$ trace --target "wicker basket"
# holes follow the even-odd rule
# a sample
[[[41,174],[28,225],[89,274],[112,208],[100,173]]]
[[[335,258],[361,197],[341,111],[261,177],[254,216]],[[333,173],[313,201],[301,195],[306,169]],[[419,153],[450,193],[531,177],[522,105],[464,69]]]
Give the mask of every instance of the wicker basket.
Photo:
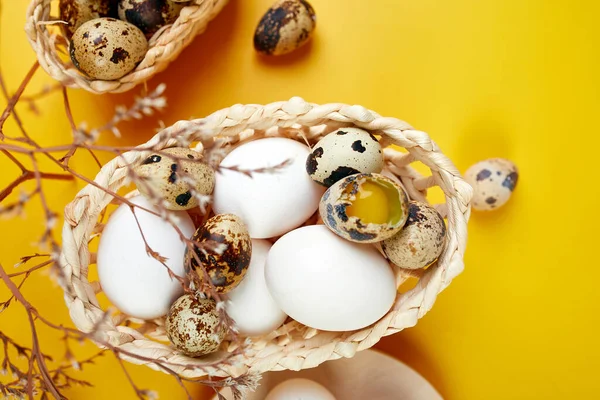
[[[196,35],[201,33],[207,28],[208,22],[214,18],[226,4],[228,0],[192,0],[189,6],[184,7],[174,24],[164,28],[151,39],[147,53],[144,58],[134,70],[118,80],[108,81],[90,79],[80,72],[64,54],[68,54],[68,43],[57,28],[52,33],[48,28],[48,23],[53,20],[51,16],[51,4],[56,0],[32,0],[27,11],[26,33],[41,66],[50,76],[65,86],[75,88],[82,88],[96,94],[124,92],[149,79],[157,73],[165,69],[193,39]]]
[[[207,360],[186,357],[167,344],[162,320],[128,323],[126,316],[119,315],[102,322],[106,317],[97,300],[98,282],[88,282],[88,268],[95,258],[89,251],[88,244],[92,237],[101,231],[98,224],[99,214],[114,198],[93,185],[86,186],[66,208],[61,265],[64,275],[65,298],[71,317],[78,329],[88,332],[98,326],[98,342],[107,342],[146,359],[126,357],[129,361],[161,370],[152,360],[173,363],[170,368],[185,377],[192,378],[208,375],[217,376],[238,376],[249,371],[258,373],[288,369],[297,370],[314,367],[328,360],[354,356],[356,352],[370,348],[383,337],[412,326],[431,309],[437,297],[463,269],[463,258],[467,234],[467,223],[470,212],[471,187],[463,181],[458,171],[427,134],[412,129],[410,125],[397,119],[383,117],[361,106],[351,106],[337,103],[321,105],[311,104],[297,97],[288,101],[263,105],[236,105],[216,112],[204,119],[179,122],[159,133],[140,148],[157,150],[180,145],[182,141],[199,142],[195,149],[202,151],[211,145],[232,148],[239,143],[267,136],[280,136],[308,139],[311,143],[335,129],[354,125],[381,136],[382,146],[395,144],[409,151],[401,152],[388,147],[384,152],[387,167],[401,179],[411,198],[426,202],[427,188],[438,185],[445,194],[445,203],[436,206],[447,219],[448,229],[446,246],[438,261],[423,272],[414,288],[397,296],[394,306],[381,320],[366,328],[351,332],[325,332],[306,327],[295,321],[289,322],[270,334],[252,340],[250,344],[226,363],[208,365]],[[94,180],[97,184],[115,191],[128,183],[128,165],[139,163],[150,155],[151,150],[128,152],[106,164]],[[431,169],[432,176],[423,177],[409,164],[419,160]],[[399,284],[411,274],[394,267]],[[234,351],[234,345],[230,344],[228,351]]]

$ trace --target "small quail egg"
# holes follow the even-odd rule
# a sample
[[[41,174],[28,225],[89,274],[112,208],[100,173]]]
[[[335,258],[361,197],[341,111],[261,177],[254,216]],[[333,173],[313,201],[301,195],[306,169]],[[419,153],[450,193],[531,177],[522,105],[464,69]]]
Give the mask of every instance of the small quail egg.
[[[314,181],[328,187],[343,178],[358,173],[381,173],[384,164],[381,146],[376,138],[368,132],[357,128],[342,128],[323,137],[314,147],[306,162],[306,170]]]
[[[148,157],[139,165],[134,168],[134,172],[143,182],[138,185],[138,191],[151,200],[158,195],[166,201],[168,210],[186,210],[198,206],[198,199],[194,196],[193,192],[204,195],[210,195],[213,191],[215,183],[215,174],[213,169],[202,161],[202,154],[188,148],[169,148],[158,154],[153,154]],[[191,180],[195,185],[190,187]]]
[[[79,27],[73,35],[69,50],[71,59],[78,69],[94,79],[109,80],[119,79],[133,70],[136,66],[145,56],[148,46],[147,40],[139,29],[133,25],[113,18],[101,18],[86,22]]]
[[[500,158],[493,158],[487,160],[481,161],[475,164],[468,169],[465,174],[465,179],[474,189],[472,204],[473,209],[481,211],[491,211],[504,205],[510,198],[516,186],[519,177],[518,170],[514,163],[508,160]]]
[[[406,193],[394,180],[379,174],[355,174],[338,181],[326,191],[321,200],[319,207],[319,212],[326,226],[338,235],[350,241],[366,243],[378,242],[386,239],[397,233],[403,226],[406,221],[408,212],[408,199]]]
[[[254,47],[259,52],[268,55],[280,55],[288,53],[304,45],[310,38],[316,26],[316,16],[313,8],[306,0],[280,0],[273,5],[261,19],[256,29],[254,37]]]
[[[211,249],[203,249],[195,248],[195,253],[205,270],[218,293],[227,293],[237,286],[243,279],[250,263],[252,252],[252,243],[246,227],[240,218],[232,214],[218,214],[207,221],[204,226],[199,228],[191,239],[201,244],[211,241],[220,244],[225,244],[226,248],[221,254]],[[205,277],[203,272],[192,252],[186,249],[186,258],[185,263],[186,267],[195,270],[201,280]]]
[[[191,357],[196,357],[212,353],[218,349],[226,334],[226,327],[221,321],[219,314],[217,310],[215,301],[211,299],[200,299],[193,295],[185,294],[175,301],[171,307],[165,319],[165,328],[168,338],[178,350]]]
[[[66,37],[70,39],[78,27],[89,20],[106,17],[117,17],[117,0],[59,0],[59,20],[67,22],[67,25],[62,25]]]
[[[178,17],[181,10],[185,5],[180,2],[169,0],[119,0],[118,13],[120,19],[129,22],[133,24],[143,31],[148,39],[163,26],[174,23]]]
[[[382,249],[390,261],[402,268],[411,269],[416,269],[423,268],[433,263],[440,255],[444,247],[446,232],[446,227],[442,216],[432,207],[427,204],[413,201],[409,203],[408,218],[402,230],[382,242]]]

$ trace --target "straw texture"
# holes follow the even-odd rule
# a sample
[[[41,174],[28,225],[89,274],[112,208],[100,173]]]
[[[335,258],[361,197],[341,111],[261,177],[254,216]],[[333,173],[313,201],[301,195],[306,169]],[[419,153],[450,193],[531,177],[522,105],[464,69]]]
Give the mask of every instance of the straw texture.
[[[437,297],[463,269],[463,264],[472,189],[465,183],[452,163],[426,134],[397,119],[384,117],[361,106],[338,104],[315,105],[296,97],[288,101],[263,105],[237,105],[218,111],[204,119],[179,122],[160,132],[140,149],[162,149],[178,145],[181,140],[200,141],[199,150],[212,146],[234,145],[266,136],[284,136],[314,142],[327,133],[344,126],[357,126],[382,137],[382,146],[394,144],[408,150],[403,152],[388,148],[384,151],[387,168],[400,178],[412,199],[425,200],[428,187],[439,186],[445,194],[445,204],[435,205],[447,219],[448,228],[446,246],[438,261],[423,272],[415,273],[420,278],[414,288],[397,296],[394,306],[381,320],[366,328],[351,332],[325,332],[306,327],[293,320],[266,336],[252,339],[251,343],[226,362],[216,363],[184,356],[167,344],[162,320],[146,321],[137,329],[122,324],[129,318],[121,315],[110,317],[99,306],[96,296],[99,287],[98,282],[88,282],[88,269],[95,258],[89,251],[88,243],[98,230],[98,215],[111,201],[113,197],[93,185],[86,186],[66,208],[62,252],[60,262],[64,277],[62,283],[71,317],[78,329],[88,332],[94,328],[99,342],[107,342],[147,359],[127,358],[132,362],[160,370],[152,359],[187,366],[170,366],[177,373],[190,378],[204,376],[237,376],[249,371],[257,373],[287,369],[298,370],[314,367],[328,360],[354,356],[359,351],[370,348],[383,337],[412,326],[431,309]],[[115,191],[127,183],[127,166],[141,162],[152,150],[128,152],[106,164],[95,178],[97,184]],[[409,165],[418,160],[430,168],[431,176],[423,177]],[[398,283],[415,274],[395,267]],[[232,343],[227,351],[236,350]]]
[[[183,8],[178,18],[173,25],[164,28],[151,39],[149,48],[144,58],[134,70],[120,79],[112,81],[95,80],[87,77],[75,68],[68,56],[68,45],[66,40],[57,29],[52,32],[48,29],[49,21],[55,21],[50,17],[51,5],[54,0],[32,0],[27,11],[27,18],[25,29],[29,41],[36,54],[41,67],[53,78],[68,87],[81,88],[96,94],[124,92],[147,80],[167,67],[192,40],[197,35],[205,31],[209,21],[213,19],[226,4],[228,0],[191,0],[190,5]]]

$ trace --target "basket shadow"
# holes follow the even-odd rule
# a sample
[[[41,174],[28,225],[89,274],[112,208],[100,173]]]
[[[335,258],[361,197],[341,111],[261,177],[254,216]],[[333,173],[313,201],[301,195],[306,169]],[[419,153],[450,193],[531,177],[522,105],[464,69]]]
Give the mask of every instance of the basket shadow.
[[[208,386],[200,384],[188,384],[187,387],[193,399],[200,400],[209,400],[215,397],[216,393],[214,389]]]
[[[234,49],[234,38],[242,33],[239,30],[241,16],[239,0],[230,0],[220,13],[209,23],[205,32],[197,36],[191,44],[183,50],[176,60],[171,63],[166,70],[158,74],[151,79],[150,84],[154,86],[164,82],[167,86],[166,94],[169,105],[169,115],[172,122],[183,119],[204,117],[206,113],[218,110],[220,105],[213,105],[209,102],[201,102],[202,106],[207,106],[207,110],[194,110],[194,115],[189,114],[190,107],[197,106],[199,102],[189,100],[202,98],[201,93],[206,93],[209,97],[211,92],[222,90],[219,86],[223,81],[223,74],[226,64],[231,60]]]
[[[396,334],[384,337],[373,347],[403,362],[422,376],[445,398],[445,392],[444,375],[435,362],[434,358],[416,343],[412,340],[410,332],[404,331]]]

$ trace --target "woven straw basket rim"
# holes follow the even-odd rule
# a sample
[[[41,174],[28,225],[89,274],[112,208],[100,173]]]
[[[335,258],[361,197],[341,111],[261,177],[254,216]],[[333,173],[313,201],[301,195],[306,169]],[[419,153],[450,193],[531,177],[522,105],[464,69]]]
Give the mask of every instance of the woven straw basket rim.
[[[382,147],[392,144],[408,149],[406,153],[386,147],[384,151],[387,168],[399,177],[413,200],[425,201],[427,187],[439,186],[445,194],[446,203],[436,208],[447,217],[448,225],[446,246],[438,261],[423,272],[414,288],[397,296],[394,306],[384,317],[369,327],[354,332],[327,332],[314,330],[292,321],[266,336],[252,339],[251,343],[224,363],[210,363],[205,359],[195,359],[184,356],[165,343],[164,329],[160,320],[147,322],[136,329],[130,324],[125,327],[123,316],[108,317],[100,307],[96,295],[100,285],[88,281],[88,266],[95,261],[88,248],[89,241],[98,233],[96,229],[100,212],[114,199],[95,185],[87,185],[65,209],[65,223],[63,229],[63,248],[60,260],[63,275],[61,281],[70,315],[77,328],[85,332],[95,330],[98,344],[107,343],[144,358],[122,357],[136,364],[146,364],[157,371],[162,369],[151,361],[159,359],[177,373],[188,378],[207,376],[238,376],[247,372],[262,372],[287,369],[296,370],[314,367],[328,360],[352,356],[357,352],[371,347],[383,337],[412,326],[431,309],[437,297],[463,269],[463,264],[472,189],[461,177],[458,171],[428,135],[395,118],[383,117],[361,106],[353,106],[337,103],[320,105],[308,103],[297,96],[288,101],[261,105],[236,105],[218,111],[203,119],[179,122],[161,131],[137,151],[130,151],[104,165],[95,179],[96,184],[114,191],[128,183],[128,166],[141,162],[154,151],[176,146],[182,142],[223,143],[223,138],[234,144],[266,136],[303,137],[313,141],[338,127],[357,126],[381,136]],[[431,168],[432,176],[422,177],[409,164],[418,160]],[[408,277],[407,273],[394,266],[399,283]],[[202,143],[195,148],[202,152]]]
[[[61,36],[52,35],[47,28],[48,23],[51,19],[51,3],[57,0],[32,0],[28,8],[25,29],[29,42],[36,53],[39,64],[51,77],[65,86],[73,88],[81,88],[96,94],[125,92],[146,81],[166,68],[171,61],[175,60],[182,50],[189,45],[195,36],[205,31],[209,22],[217,15],[226,4],[228,0],[191,0],[190,4],[183,8],[177,20],[152,38],[149,48],[144,58],[133,71],[119,79],[111,81],[95,80],[87,77],[74,67],[70,60],[66,62],[61,59],[57,53],[57,44],[65,39]]]

